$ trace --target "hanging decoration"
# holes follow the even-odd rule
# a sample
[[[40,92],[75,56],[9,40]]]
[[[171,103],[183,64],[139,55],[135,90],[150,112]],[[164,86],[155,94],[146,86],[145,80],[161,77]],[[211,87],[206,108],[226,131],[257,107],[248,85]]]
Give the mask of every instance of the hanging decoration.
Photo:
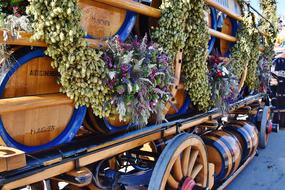
[[[156,115],[156,121],[161,123],[164,118],[164,114],[165,106],[171,97],[170,87],[173,83],[172,62],[169,56],[155,43],[149,43],[146,36],[141,40],[136,38],[129,43],[122,43],[118,37],[108,42],[109,46],[103,57],[108,69],[108,77],[107,84],[112,91],[110,95],[112,98],[108,103],[112,108],[112,116],[119,116],[120,121],[128,122],[135,126],[145,126],[148,122],[151,115]]]
[[[76,106],[90,106],[93,108],[94,114],[100,117],[108,116],[110,113],[110,106],[105,104],[110,100],[109,93],[110,90],[105,83],[105,79],[107,78],[107,72],[104,61],[101,58],[102,52],[88,47],[84,38],[84,33],[80,26],[80,18],[81,14],[76,0],[62,1],[64,0],[50,1],[46,1],[30,0],[30,5],[27,9],[27,13],[34,19],[33,25],[34,33],[32,40],[44,40],[48,45],[46,52],[46,54],[53,59],[52,66],[57,69],[60,74],[59,82],[61,85],[61,91],[75,101]]]
[[[154,39],[165,48],[172,57],[181,49],[183,49],[183,61],[182,65],[183,81],[185,88],[188,92],[191,99],[198,109],[202,111],[208,110],[211,104],[211,91],[209,83],[207,63],[207,58],[208,54],[207,50],[210,37],[207,24],[205,20],[205,10],[207,10],[204,0],[183,1],[169,0],[164,0],[161,6],[162,15],[159,21],[159,27],[155,29],[153,36]]]

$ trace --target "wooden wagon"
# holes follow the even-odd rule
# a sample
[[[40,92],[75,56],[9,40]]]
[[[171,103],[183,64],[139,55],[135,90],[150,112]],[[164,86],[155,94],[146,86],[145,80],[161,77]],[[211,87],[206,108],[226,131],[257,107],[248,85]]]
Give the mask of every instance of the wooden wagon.
[[[164,189],[224,189],[254,157],[258,144],[263,148],[266,146],[270,132],[278,131],[278,127],[272,126],[270,108],[266,94],[260,94],[250,95],[230,105],[230,113],[226,115],[216,108],[204,113],[189,114],[187,110],[191,101],[184,96],[184,85],[180,82],[182,55],[182,50],[178,51],[174,65],[176,81],[172,92],[173,98],[172,103],[177,105],[180,110],[176,111],[168,107],[170,114],[176,114],[169,121],[126,132],[124,127],[116,122],[104,121],[100,123],[86,107],[74,108],[74,102],[63,94],[59,93],[59,86],[56,81],[58,74],[50,65],[51,59],[45,56],[44,49],[47,45],[44,41],[29,41],[32,34],[25,32],[20,32],[21,38],[17,39],[10,36],[6,42],[2,37],[5,30],[0,30],[0,43],[15,46],[11,53],[15,56],[16,60],[14,65],[3,78],[0,87],[0,111],[1,119],[0,124],[1,144],[0,169],[1,173],[0,185],[3,190],[20,188],[29,185],[34,189],[59,189],[58,182],[65,182],[69,184],[63,189],[69,190],[82,189],[118,189],[122,187],[133,189],[147,188],[151,190]],[[124,41],[134,28],[139,31],[139,25],[136,21],[138,15],[156,19],[160,17],[161,13],[155,2],[143,4],[135,1],[127,0],[79,0],[79,6],[83,9],[82,26],[87,33],[86,40],[89,46],[96,48],[105,44],[102,39],[118,34]],[[204,0],[212,8],[208,17],[209,31],[212,37],[209,43],[209,52],[213,47],[217,39],[220,50],[225,57],[228,52],[231,43],[236,43],[237,22],[242,19],[240,9],[236,1],[226,1]],[[215,15],[217,10],[226,15],[223,27],[218,31]],[[244,114],[256,120],[255,126],[246,120],[232,120]],[[98,134],[94,135],[82,130],[78,133],[82,125]],[[243,85],[246,75],[246,68],[240,83],[240,90]],[[221,128],[220,124],[228,118],[227,124]],[[28,46],[37,47],[31,50]]]

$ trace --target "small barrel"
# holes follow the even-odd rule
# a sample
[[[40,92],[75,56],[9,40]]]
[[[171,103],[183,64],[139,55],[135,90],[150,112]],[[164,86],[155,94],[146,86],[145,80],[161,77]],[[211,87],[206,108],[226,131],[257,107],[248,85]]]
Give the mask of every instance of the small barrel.
[[[87,112],[83,125],[92,132],[102,134],[108,134],[117,132],[125,130],[132,126],[129,123],[125,122],[119,120],[119,116],[115,116],[108,118],[104,118],[102,119],[95,116],[91,108],[88,108]]]
[[[203,139],[206,145],[208,158],[208,161],[215,164],[215,180],[220,182],[221,181],[225,179],[235,172],[239,166],[241,159],[241,146],[237,138],[233,135],[229,133],[224,131],[218,130],[219,131],[214,131],[203,136]]]
[[[31,109],[25,109],[25,107],[19,111],[10,112],[1,114],[0,125],[0,135],[6,145],[22,150],[28,153],[45,149],[70,141],[74,137],[81,125],[85,116],[86,108],[84,107],[75,108],[73,102]],[[21,48],[11,55],[11,66],[3,76],[0,85],[0,91],[1,99],[6,99],[20,97],[43,95],[59,95],[59,89],[60,87],[57,82],[58,74],[56,70],[51,67],[51,59],[44,54],[44,49],[32,49],[29,47]]]
[[[87,38],[95,38],[106,39],[115,35],[119,35],[121,40],[124,42],[131,32],[135,24],[137,15],[136,13],[102,3],[94,1],[84,1],[80,0],[78,4],[82,12],[81,25],[84,30],[87,34]]]
[[[218,23],[218,30],[223,33],[229,35],[236,37],[238,26],[238,21],[224,14],[223,14],[219,16]],[[226,41],[228,40],[219,39],[219,49],[221,56],[226,57],[228,57],[230,53],[230,49],[233,47],[234,43],[232,42]]]
[[[258,132],[255,126],[245,121],[233,121],[229,123],[228,123],[225,125],[223,130],[224,130],[233,134],[239,141],[241,145],[242,149],[242,162],[246,161],[248,157],[249,157],[255,154],[258,144]]]

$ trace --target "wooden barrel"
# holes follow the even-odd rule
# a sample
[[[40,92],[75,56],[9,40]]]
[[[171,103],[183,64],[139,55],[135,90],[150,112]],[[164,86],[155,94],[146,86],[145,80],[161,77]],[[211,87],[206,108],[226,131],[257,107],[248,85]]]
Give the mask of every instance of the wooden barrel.
[[[215,180],[217,181],[221,181],[225,179],[235,172],[239,166],[241,159],[241,146],[237,138],[231,134],[227,132],[219,130],[218,131],[214,131],[203,136],[203,139],[206,145],[208,158],[208,161],[215,164]]]
[[[230,17],[225,15],[226,14],[221,14],[221,16],[219,16],[218,23],[220,23],[218,27],[218,30],[225,34],[230,35],[235,37],[237,33],[238,25],[238,21]],[[230,49],[233,47],[234,43],[221,39],[219,39],[219,51],[222,57],[228,57],[230,53]]]
[[[239,141],[241,145],[242,149],[242,162],[246,161],[248,157],[249,157],[255,154],[258,144],[258,132],[255,126],[245,121],[233,121],[226,124],[223,130],[224,130],[233,134]]]
[[[79,6],[82,12],[81,24],[82,28],[87,32],[87,38],[101,38],[105,39],[111,37],[115,35],[119,35],[121,40],[124,42],[131,32],[135,24],[137,14],[133,12],[128,11],[124,9],[118,8],[102,3],[95,1],[89,1],[79,0]]]
[[[0,135],[6,145],[20,149],[26,152],[33,152],[48,148],[70,141],[74,136],[80,127],[85,115],[86,109],[85,107],[74,108],[74,104],[58,92],[60,87],[57,83],[58,72],[51,67],[51,59],[45,56],[44,49],[32,49],[29,47],[19,49],[13,54],[11,59],[13,62],[10,69],[3,75],[0,85],[0,89],[1,99],[13,100],[17,97],[19,98],[39,96],[40,97],[60,96],[69,101],[70,102],[48,106],[44,106],[32,109],[27,109],[24,107],[34,103],[25,102],[24,104],[17,106],[23,106],[20,110],[1,114],[0,127]]]
[[[217,13],[216,9],[215,9],[212,7],[210,7],[210,13],[207,12],[206,17],[205,17],[207,21],[208,25],[208,27],[213,29],[216,30],[217,30]],[[211,38],[208,44],[208,50],[209,54],[210,54],[214,47],[216,40],[216,38],[212,36],[211,37]]]
[[[174,117],[179,115],[184,114],[186,113],[188,109],[191,104],[191,100],[189,96],[185,90],[183,89],[179,89],[181,90],[178,90],[175,96],[175,97],[172,98],[172,104],[169,109],[167,113],[167,117]]]
[[[104,134],[108,134],[117,132],[121,131],[126,130],[130,127],[133,127],[129,123],[121,121],[120,121],[118,115],[117,117],[105,118],[102,119],[95,116],[91,108],[88,108],[85,119],[83,124],[86,128],[94,133]]]

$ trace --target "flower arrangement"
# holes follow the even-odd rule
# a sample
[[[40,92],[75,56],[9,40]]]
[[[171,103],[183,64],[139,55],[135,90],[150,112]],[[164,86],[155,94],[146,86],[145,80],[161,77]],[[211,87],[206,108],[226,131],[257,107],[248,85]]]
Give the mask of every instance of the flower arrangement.
[[[157,115],[157,121],[162,121],[164,118],[164,112],[165,106],[171,97],[170,90],[170,86],[174,80],[171,67],[172,62],[169,56],[155,43],[148,43],[146,35],[141,42],[136,38],[129,44],[121,42],[117,36],[108,43],[109,47],[108,51],[104,53],[103,58],[108,69],[109,78],[107,83],[112,92],[112,97],[109,103],[113,115],[119,115],[120,121],[129,122],[135,125],[146,125],[152,113]]]
[[[238,91],[239,81],[237,77],[233,74],[231,64],[230,66],[229,59],[223,58],[216,56],[210,56],[208,60],[210,71],[210,76],[209,76],[211,87],[212,85],[212,99],[215,106],[221,108],[222,111],[228,111],[227,108],[229,104],[234,102],[236,99],[238,95]]]
[[[1,1],[2,5],[2,11],[7,15],[14,15],[18,17],[25,15],[25,10],[29,3],[28,0],[3,0]]]

